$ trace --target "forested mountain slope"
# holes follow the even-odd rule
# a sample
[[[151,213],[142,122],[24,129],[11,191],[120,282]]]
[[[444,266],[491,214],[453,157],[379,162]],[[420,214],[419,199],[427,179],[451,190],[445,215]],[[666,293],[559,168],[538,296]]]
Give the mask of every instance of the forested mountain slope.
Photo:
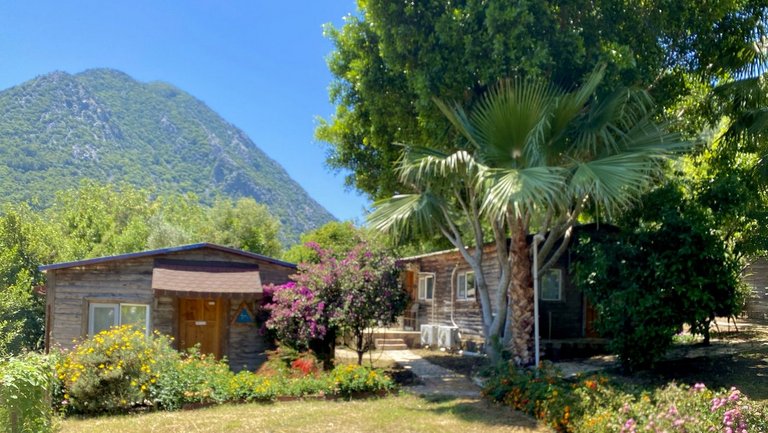
[[[92,69],[73,75],[62,72],[53,72],[0,92],[0,195],[2,202],[30,200],[45,207],[59,189],[76,186],[82,177],[107,182],[125,182],[161,193],[174,192],[194,192],[204,202],[209,203],[218,195],[233,197],[251,197],[268,206],[271,212],[281,220],[285,240],[297,240],[299,234],[333,219],[332,215],[309,196],[279,165],[262,151],[240,130],[223,119],[199,100],[172,85],[160,82],[142,83],[121,72],[107,69]]]

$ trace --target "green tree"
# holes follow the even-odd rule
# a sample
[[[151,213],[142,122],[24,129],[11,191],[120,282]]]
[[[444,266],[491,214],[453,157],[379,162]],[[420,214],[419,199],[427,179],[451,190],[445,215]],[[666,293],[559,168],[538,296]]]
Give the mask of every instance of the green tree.
[[[234,202],[228,199],[221,199],[216,201],[209,211],[206,219],[208,224],[198,228],[199,237],[203,240],[270,256],[279,256],[282,248],[279,240],[280,222],[270,214],[268,209],[265,205],[259,204],[252,198],[242,198]]]
[[[652,106],[645,92],[621,89],[602,99],[594,96],[603,73],[597,70],[581,88],[569,93],[543,80],[520,80],[503,82],[485,94],[472,111],[438,102],[438,106],[466,141],[462,147],[449,152],[409,145],[398,167],[400,180],[417,193],[399,195],[377,203],[369,221],[373,227],[394,233],[419,234],[439,232],[453,244],[473,270],[482,312],[483,329],[489,350],[495,340],[510,348],[523,364],[529,362],[533,315],[533,299],[530,248],[526,238],[534,229],[545,239],[540,251],[540,271],[549,268],[568,247],[573,227],[587,207],[600,208],[609,213],[624,208],[661,174],[664,160],[675,150],[684,147],[675,134],[668,133],[650,119]],[[492,235],[500,274],[494,292],[489,290],[482,248],[469,248],[484,245],[488,228]],[[464,243],[467,235],[473,244]]]
[[[13,207],[6,207],[0,219],[0,356],[16,355],[25,350],[37,350],[42,347],[44,332],[44,300],[33,291],[44,282],[42,274],[38,269],[39,265],[55,257],[56,246],[59,242],[50,228],[45,225],[42,219],[27,206],[20,205]]]
[[[60,259],[71,260],[146,250],[146,241],[149,234],[149,227],[147,223],[155,210],[149,192],[126,184],[121,185],[103,184],[93,180],[83,180],[78,188],[65,190],[58,192],[54,204],[46,211],[47,217],[57,228],[68,241],[70,250]]]
[[[729,316],[738,312],[737,289],[740,283],[740,262],[730,253],[718,235],[716,214],[686,194],[681,183],[672,183],[643,196],[637,207],[621,218],[622,232],[581,240],[576,257],[575,279],[598,311],[598,328],[603,336],[610,337],[610,346],[618,355],[626,371],[651,366],[666,352],[674,335],[687,322],[692,332],[703,335],[708,344],[710,323],[717,316]]]
[[[443,150],[450,149],[457,135],[431,100],[435,96],[471,107],[487,89],[504,77],[544,77],[567,89],[577,87],[598,64],[608,65],[602,90],[626,86],[647,89],[663,110],[674,106],[681,100],[704,89],[705,95],[724,78],[751,65],[760,54],[767,24],[765,0],[717,0],[704,7],[696,0],[627,2],[618,0],[574,0],[494,2],[472,0],[446,1],[433,0],[413,1],[367,0],[358,2],[358,13],[347,17],[343,27],[325,29],[335,48],[328,61],[334,80],[330,87],[330,98],[337,108],[332,118],[319,122],[317,138],[330,144],[329,166],[352,171],[346,182],[378,200],[404,190],[392,168],[401,154],[395,143],[417,143]]]
[[[300,243],[292,246],[289,250],[284,253],[283,258],[289,262],[298,263],[315,263],[319,261],[320,257],[315,247],[318,246],[323,249],[332,251],[337,258],[342,258],[361,242],[368,240],[374,240],[376,234],[363,228],[359,228],[349,221],[342,222],[336,221],[332,221],[316,229],[300,235]]]

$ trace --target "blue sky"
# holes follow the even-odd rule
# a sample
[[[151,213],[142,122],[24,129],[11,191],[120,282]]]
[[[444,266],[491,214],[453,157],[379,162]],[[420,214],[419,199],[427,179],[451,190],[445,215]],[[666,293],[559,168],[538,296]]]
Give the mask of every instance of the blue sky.
[[[355,0],[295,1],[287,2],[262,0],[240,1],[213,0],[205,1],[99,1],[9,1],[0,3],[0,88],[4,89],[54,70],[76,73],[89,68],[106,67],[122,70],[140,81],[166,81],[202,100],[226,119],[246,132],[259,147],[276,160],[319,202],[340,219],[354,219],[361,223],[367,199],[343,187],[343,175],[330,172],[324,165],[326,149],[313,138],[317,116],[328,118],[333,111],[326,92],[331,79],[324,60],[333,47],[322,35],[322,24],[342,25],[344,15],[355,12]]]

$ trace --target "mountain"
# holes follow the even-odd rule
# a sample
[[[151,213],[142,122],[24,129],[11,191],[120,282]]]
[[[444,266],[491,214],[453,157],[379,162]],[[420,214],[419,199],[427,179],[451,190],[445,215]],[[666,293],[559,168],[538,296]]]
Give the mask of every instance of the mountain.
[[[192,192],[209,204],[218,194],[233,198],[251,197],[267,206],[283,223],[284,241],[296,241],[300,233],[319,226],[333,219],[332,215],[314,200],[273,160],[257,147],[245,133],[226,121],[202,102],[172,85],[161,82],[142,83],[119,71],[107,69],[92,69],[74,75],[63,72],[52,72],[0,92],[0,196],[5,201],[37,200],[42,207],[51,202],[56,190],[76,186],[83,177],[108,182],[125,182],[159,192]]]

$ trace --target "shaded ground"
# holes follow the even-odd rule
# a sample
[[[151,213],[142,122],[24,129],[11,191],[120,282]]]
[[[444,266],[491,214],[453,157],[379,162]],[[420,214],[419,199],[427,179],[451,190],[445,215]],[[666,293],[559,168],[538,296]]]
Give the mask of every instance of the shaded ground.
[[[661,362],[652,370],[639,373],[627,380],[651,386],[659,385],[672,381],[689,384],[704,383],[711,388],[728,388],[735,386],[754,400],[768,400],[768,325],[741,322],[737,333],[731,324],[730,331],[721,322],[720,327],[722,332],[714,333],[711,347],[696,343],[679,345],[672,350],[666,360]]]
[[[470,377],[476,374],[489,365],[488,359],[484,357],[464,356],[455,353],[445,352],[437,350],[419,349],[414,349],[412,352],[421,356],[424,360],[457,373]]]

